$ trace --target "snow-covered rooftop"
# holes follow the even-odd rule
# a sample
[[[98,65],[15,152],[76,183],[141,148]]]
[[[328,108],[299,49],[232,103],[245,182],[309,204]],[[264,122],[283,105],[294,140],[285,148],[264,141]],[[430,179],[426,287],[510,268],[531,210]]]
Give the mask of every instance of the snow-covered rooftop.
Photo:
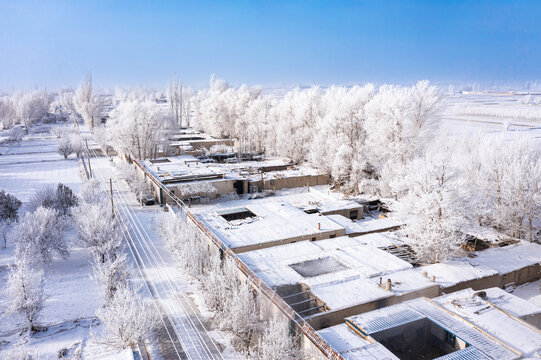
[[[202,177],[209,177],[231,179],[248,179],[252,181],[257,181],[262,179],[266,180],[307,175],[316,175],[320,174],[318,171],[308,166],[290,166],[289,162],[283,159],[278,158],[259,161],[247,161],[228,163],[206,163],[191,155],[180,155],[162,159],[152,160],[146,160],[142,162],[149,171],[164,183],[170,182],[195,181]],[[263,175],[259,172],[263,170]]]
[[[524,314],[526,312],[539,310],[531,306],[522,308],[522,306],[517,307],[516,305],[524,301],[510,294],[504,295],[500,291],[489,289],[487,292],[487,299],[484,300],[477,296],[473,297],[474,291],[470,289],[466,290],[454,293],[434,299],[437,304],[469,321],[498,339],[518,350],[525,355],[541,354],[541,330],[518,319],[517,315],[512,312],[518,310]]]
[[[373,246],[365,245],[362,237],[351,238],[346,236],[318,241],[304,241],[243,253],[238,256],[265,281],[271,286],[302,282],[310,286],[327,283],[338,280],[342,280],[361,275],[365,277],[375,277],[379,275],[411,268],[410,264],[388,253]],[[293,269],[290,265],[312,260],[325,258],[331,257],[344,266],[341,270],[334,272],[312,277],[304,277]]]
[[[377,219],[368,217],[365,219],[361,219],[353,221],[350,219],[338,214],[334,214],[332,215],[327,215],[329,218],[346,229],[346,234],[363,234],[367,233],[380,231],[384,231],[388,229],[393,229],[404,224],[393,218],[385,218]]]
[[[308,214],[286,202],[282,201],[263,202],[254,201],[245,203],[245,207],[257,216],[232,222],[226,220],[216,212],[201,213],[197,215],[205,225],[219,237],[224,243],[233,248],[237,248],[245,246],[262,244],[302,237],[308,238],[312,237],[323,238],[333,235],[340,236],[345,234],[345,229],[324,216],[319,216],[315,214]]]
[[[500,288],[494,287],[494,288],[483,289],[487,296],[486,300],[509,313],[517,317],[525,317],[531,315],[541,314],[541,307],[527,301]],[[460,304],[462,306],[471,304],[470,300],[471,300],[474,294],[479,292],[469,288],[463,290],[440,296],[435,300],[442,305],[445,303],[450,303]]]
[[[432,264],[412,270],[420,272],[426,271],[430,277],[434,275],[436,283],[440,284],[443,288],[450,287],[462,282],[498,274],[505,274],[532,265],[537,264],[541,262],[541,245],[533,243],[521,242],[516,244],[503,247],[497,247],[475,252],[473,257],[466,257],[451,259],[443,263]]]
[[[386,298],[429,287],[436,286],[418,272],[407,272],[413,267],[409,263],[389,253],[374,246],[380,242],[386,246],[391,241],[383,234],[379,233],[356,237],[342,237],[316,241],[303,241],[244,253],[239,256],[258,276],[270,286],[278,286],[286,284],[302,283],[310,286],[312,293],[323,301],[332,309],[342,308]],[[318,260],[322,261],[331,258],[341,266],[316,276],[304,276],[294,269],[297,264],[306,263],[318,268]],[[383,285],[389,277],[393,284],[391,292],[379,286],[379,276],[383,277]]]
[[[383,346],[379,343],[366,340],[359,336],[354,332],[345,324],[342,324],[324,329],[318,331],[318,334],[332,347],[338,352],[344,360],[372,360],[386,359],[393,360],[398,358]]]

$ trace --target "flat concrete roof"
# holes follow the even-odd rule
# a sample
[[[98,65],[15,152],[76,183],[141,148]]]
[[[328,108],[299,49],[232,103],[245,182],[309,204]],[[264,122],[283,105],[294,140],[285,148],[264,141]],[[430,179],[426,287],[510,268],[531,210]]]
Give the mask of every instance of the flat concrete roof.
[[[221,239],[225,244],[234,249],[249,246],[254,246],[283,241],[294,238],[324,237],[328,237],[333,234],[344,235],[345,229],[324,216],[320,216],[316,214],[308,214],[285,201],[260,202],[254,201],[245,203],[244,207],[257,216],[241,220],[227,221],[216,212],[201,213],[197,215],[203,223]]]
[[[288,166],[288,162],[280,158],[270,159],[259,161],[244,161],[237,163],[206,163],[202,162],[196,157],[189,155],[179,155],[156,160],[145,160],[142,163],[147,169],[163,182],[169,182],[196,181],[200,178],[207,177],[213,177],[231,179],[248,179],[252,181],[256,181],[261,179],[261,174],[253,174],[259,172],[259,169],[269,169]],[[314,169],[307,166],[297,166],[292,169],[286,170],[264,172],[263,179],[268,180],[298,176],[309,175],[319,175],[320,173]]]
[[[411,264],[373,245],[381,241],[383,246],[387,246],[389,241],[384,234],[377,233],[356,237],[342,237],[316,241],[303,241],[239,254],[240,258],[266,283],[270,286],[278,286],[288,284],[302,283],[309,286],[313,294],[323,301],[333,310],[365,303],[402,294],[436,285],[417,272],[406,272],[413,268]],[[334,271],[311,277],[304,277],[290,265],[327,258],[335,259],[341,266]],[[384,285],[389,277],[393,284],[391,292],[379,286],[380,275]]]
[[[359,234],[363,234],[373,232],[385,231],[391,229],[395,229],[404,224],[396,219],[391,219],[387,218],[377,219],[368,217],[364,219],[361,219],[353,221],[350,219],[338,214],[334,214],[332,215],[326,215],[332,220],[346,229],[346,234],[350,235]]]
[[[491,248],[479,251],[473,252],[471,257],[464,256],[464,257],[450,259],[443,263],[432,264],[414,269],[418,272],[426,271],[429,276],[435,275],[435,281],[443,288],[451,287],[461,282],[467,281],[498,274],[505,274],[532,265],[537,264],[541,262],[541,245],[522,241],[516,244],[503,247]]]

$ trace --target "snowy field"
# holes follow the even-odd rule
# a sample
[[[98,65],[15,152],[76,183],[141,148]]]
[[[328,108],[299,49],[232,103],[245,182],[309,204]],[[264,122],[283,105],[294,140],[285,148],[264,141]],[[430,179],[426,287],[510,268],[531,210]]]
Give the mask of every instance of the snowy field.
[[[27,344],[23,330],[27,324],[20,318],[14,316],[8,317],[3,314],[7,304],[4,294],[0,295],[0,314],[2,320],[0,330],[0,360],[12,358],[8,351],[23,345],[29,353],[38,355],[40,359],[57,359],[60,350],[67,349],[65,355],[74,357],[79,354],[84,358],[96,358],[108,354],[90,342],[90,325],[98,325],[94,313],[103,304],[96,285],[90,278],[92,269],[87,257],[87,251],[73,246],[75,231],[70,225],[65,235],[71,245],[70,257],[66,260],[56,258],[45,272],[44,292],[46,299],[43,310],[36,324],[44,330],[33,335]],[[32,197],[35,191],[46,185],[55,185],[61,182],[78,192],[81,184],[78,161],[73,154],[66,160],[56,152],[57,142],[49,133],[50,125],[38,125],[18,144],[0,144],[0,188],[14,195],[23,202],[22,212],[26,211],[24,206]],[[0,250],[0,281],[4,284],[10,265],[14,263],[14,244],[8,240],[7,248]]]
[[[439,128],[443,133],[466,136],[475,134],[492,135],[502,135],[512,137],[518,135],[526,135],[537,140],[541,139],[541,95],[535,96],[534,99],[539,98],[540,102],[536,103],[532,101],[528,104],[522,103],[524,95],[513,95],[491,94],[462,94],[448,95],[441,105]]]
[[[0,188],[14,195],[24,203],[30,200],[35,191],[48,184],[56,185],[61,182],[69,187],[74,191],[78,193],[81,182],[77,158],[72,154],[66,161],[57,151],[57,140],[48,133],[50,126],[44,125],[35,127],[30,135],[26,136],[19,144],[0,144]]]

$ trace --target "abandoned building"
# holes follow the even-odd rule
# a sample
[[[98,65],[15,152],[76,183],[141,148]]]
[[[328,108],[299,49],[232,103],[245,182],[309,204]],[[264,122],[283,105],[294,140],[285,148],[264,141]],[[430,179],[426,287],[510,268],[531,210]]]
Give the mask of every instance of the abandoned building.
[[[338,324],[344,321],[347,316],[376,309],[380,307],[395,304],[408,299],[424,296],[434,297],[439,295],[439,286],[425,277],[421,273],[408,271],[413,269],[413,265],[386,251],[379,248],[393,243],[394,239],[383,234],[377,233],[358,237],[340,237],[316,241],[305,241],[242,253],[238,256],[265,282],[272,287],[307,321],[316,329]]]
[[[181,156],[142,161],[134,161],[141,177],[146,179],[152,189],[153,196],[162,204],[167,202],[167,195],[162,191],[161,184],[174,194],[189,203],[206,201],[220,197],[227,197],[233,194],[237,195],[254,194],[265,190],[274,191],[286,188],[293,188],[307,186],[327,185],[330,177],[321,174],[311,168],[305,167],[294,167],[290,164],[281,160],[270,160],[234,163],[206,163],[193,156],[187,155]],[[210,184],[215,188],[207,191],[198,191],[191,193],[185,192],[187,183],[202,184],[206,183]],[[356,215],[362,217],[362,211]]]
[[[183,142],[185,152],[178,156],[140,162],[135,162],[139,172],[152,186],[154,195],[162,204],[171,202],[173,196],[188,205],[189,217],[222,253],[227,250],[238,262],[239,272],[252,279],[256,289],[265,295],[268,306],[277,308],[289,321],[297,321],[303,334],[301,344],[326,354],[337,354],[344,359],[481,359],[490,358],[515,359],[524,358],[540,350],[531,344],[518,342],[498,333],[498,329],[484,324],[482,314],[505,313],[511,329],[517,323],[517,331],[537,339],[539,335],[532,327],[540,325],[541,313],[536,309],[525,306],[502,290],[541,278],[541,245],[521,242],[503,247],[472,249],[463,256],[433,265],[419,264],[412,250],[393,231],[403,225],[403,221],[387,214],[382,210],[379,202],[372,199],[348,198],[329,190],[328,177],[310,168],[293,166],[279,159],[235,162],[203,161],[196,153],[188,154],[188,146]],[[204,141],[194,133],[178,136],[178,142]],[[478,296],[470,304],[459,299],[472,298],[474,292],[491,287],[482,298]],[[456,308],[458,302],[463,308]]]

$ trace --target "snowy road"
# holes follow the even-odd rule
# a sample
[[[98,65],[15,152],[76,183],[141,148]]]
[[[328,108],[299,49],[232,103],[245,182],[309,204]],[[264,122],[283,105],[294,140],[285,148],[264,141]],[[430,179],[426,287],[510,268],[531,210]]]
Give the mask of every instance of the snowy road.
[[[189,283],[180,277],[175,270],[175,261],[171,255],[165,248],[165,244],[153,231],[153,217],[157,212],[158,207],[142,209],[129,189],[126,183],[115,175],[112,162],[108,158],[99,156],[89,142],[93,175],[109,190],[109,179],[112,179],[113,196],[116,214],[128,229],[126,240],[130,252],[150,294],[155,300],[161,311],[161,328],[157,333],[162,355],[165,359],[222,359],[221,353],[207,332],[196,307],[188,295],[191,289]]]

